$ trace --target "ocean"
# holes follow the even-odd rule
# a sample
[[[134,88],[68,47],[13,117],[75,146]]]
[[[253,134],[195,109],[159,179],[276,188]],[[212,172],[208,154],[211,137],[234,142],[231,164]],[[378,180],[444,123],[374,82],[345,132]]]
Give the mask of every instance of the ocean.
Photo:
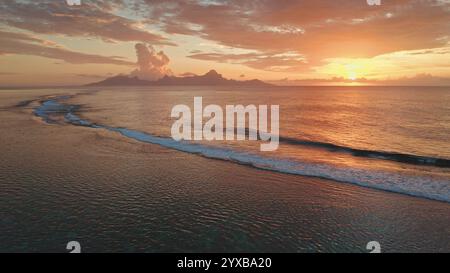
[[[78,239],[86,250],[94,252],[116,251],[123,252],[267,251],[286,252],[365,252],[365,241],[379,240],[386,251],[450,251],[450,87],[276,87],[258,88],[177,86],[173,87],[105,87],[13,90],[0,90],[0,114],[2,118],[2,155],[0,180],[2,216],[0,251],[65,251],[64,242]],[[174,120],[170,115],[173,105],[184,104],[192,107],[195,96],[202,97],[204,105],[280,105],[280,148],[271,152],[260,152],[260,141],[173,141],[170,130]]]

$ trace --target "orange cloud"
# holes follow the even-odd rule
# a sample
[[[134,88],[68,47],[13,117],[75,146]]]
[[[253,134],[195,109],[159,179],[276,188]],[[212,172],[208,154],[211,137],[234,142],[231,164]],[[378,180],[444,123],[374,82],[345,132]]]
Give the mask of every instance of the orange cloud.
[[[217,61],[215,62],[226,63],[241,64],[252,68],[271,71],[290,71],[295,69],[297,71],[306,69],[306,63],[304,57],[296,53],[290,52],[282,54],[272,53],[274,54],[262,53],[252,53],[234,54],[212,53],[204,53],[192,54],[187,57],[200,60]]]
[[[68,6],[64,1],[45,0],[41,1],[2,1],[0,4],[0,22],[11,27],[19,28],[41,34],[55,34],[69,36],[94,37],[110,42],[113,41],[140,41],[154,44],[167,45],[175,45],[161,35],[152,33],[139,27],[138,21],[114,14],[114,10],[125,5],[120,1],[106,1],[102,0],[94,1],[83,1],[82,7]]]
[[[260,1],[256,0],[244,1],[231,0],[227,1],[161,1],[147,0],[149,17],[156,18],[166,32],[171,33],[195,35],[227,46],[254,50],[269,54],[281,54],[287,51],[298,53],[305,57],[311,67],[318,64],[325,59],[343,57],[352,58],[371,57],[397,51],[441,47],[449,43],[450,23],[450,4],[445,1],[400,0],[386,1],[380,6],[370,6],[363,0],[333,1],[320,0],[310,1]],[[260,66],[259,59],[257,63],[250,61],[249,67]],[[190,57],[206,58],[206,55],[197,54]],[[279,59],[275,58],[274,65],[278,66]],[[290,66],[292,62],[286,59],[286,65]],[[266,61],[263,67],[270,67]]]
[[[130,65],[134,65],[134,63],[115,56],[103,56],[72,51],[64,48],[51,42],[38,38],[22,33],[18,33],[8,32],[0,29],[0,54],[16,54],[31,55],[61,60],[69,63],[76,64],[96,63],[99,64]]]
[[[281,80],[269,81],[272,83],[278,85],[298,86],[311,85],[336,85],[347,84],[351,85],[355,84],[364,85],[392,86],[450,86],[450,77],[437,77],[430,74],[424,74],[418,74],[414,76],[410,77],[404,77],[384,79],[383,80],[373,79],[359,78],[354,80],[342,77],[307,79],[296,79],[290,80],[286,78]]]
[[[442,0],[398,0],[382,1],[381,6],[368,6],[365,0],[348,0],[344,1],[324,0],[305,1],[301,0],[270,1],[266,0],[112,0],[84,1],[80,7],[70,7],[62,1],[44,0],[40,1],[22,0],[0,1],[0,26],[7,35],[1,37],[0,54],[25,54],[63,60],[69,63],[102,63],[128,65],[133,64],[124,58],[101,55],[111,42],[118,43],[113,49],[130,58],[131,45],[137,43],[151,45],[155,47],[172,45],[161,54],[153,48],[147,48],[148,54],[141,50],[141,56],[151,56],[138,59],[139,68],[131,74],[153,78],[172,73],[168,67],[169,53],[174,59],[172,70],[177,74],[184,71],[198,72],[217,64],[218,69],[237,78],[243,73],[249,77],[272,79],[284,77],[329,79],[343,77],[349,79],[386,79],[389,75],[397,77],[411,77],[416,74],[427,73],[440,77],[450,76],[450,67],[446,61],[450,55],[450,3]],[[92,45],[90,54],[73,51],[61,46],[74,42],[74,48],[85,48]],[[119,67],[113,72],[124,73],[124,69]],[[73,68],[77,73],[82,74],[81,68]],[[109,73],[109,66],[101,73]]]
[[[137,60],[137,65],[140,67],[131,73],[132,76],[136,76],[141,79],[150,80],[156,80],[161,78],[166,75],[173,75],[172,71],[167,67],[170,61],[168,56],[162,51],[156,52],[152,46],[140,43],[135,45]]]

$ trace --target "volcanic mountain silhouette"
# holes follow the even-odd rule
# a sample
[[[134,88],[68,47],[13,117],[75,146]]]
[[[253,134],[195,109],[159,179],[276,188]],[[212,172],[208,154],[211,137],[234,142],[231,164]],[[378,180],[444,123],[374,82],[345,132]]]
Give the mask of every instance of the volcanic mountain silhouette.
[[[215,86],[213,85],[228,86],[247,86],[251,87],[254,86],[258,87],[265,86],[271,86],[271,84],[266,83],[257,79],[241,81],[234,80],[225,78],[215,70],[211,70],[204,75],[194,76],[181,77],[171,76],[167,76],[167,75],[162,78],[155,81],[142,80],[135,76],[134,77],[123,75],[119,75],[108,78],[99,82],[91,83],[86,86],[157,86],[164,85],[162,86],[179,85],[181,86],[186,85],[208,85]]]

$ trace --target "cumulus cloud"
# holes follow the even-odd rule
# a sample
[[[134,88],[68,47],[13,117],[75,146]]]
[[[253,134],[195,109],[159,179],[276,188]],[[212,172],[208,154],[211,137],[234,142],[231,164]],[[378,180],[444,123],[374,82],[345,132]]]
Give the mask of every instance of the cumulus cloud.
[[[131,76],[136,76],[141,79],[150,80],[156,80],[161,78],[166,75],[173,75],[172,71],[167,67],[170,61],[169,57],[162,51],[157,52],[151,45],[147,45],[143,43],[137,43],[135,46],[137,58],[138,69],[134,70],[131,74]]]

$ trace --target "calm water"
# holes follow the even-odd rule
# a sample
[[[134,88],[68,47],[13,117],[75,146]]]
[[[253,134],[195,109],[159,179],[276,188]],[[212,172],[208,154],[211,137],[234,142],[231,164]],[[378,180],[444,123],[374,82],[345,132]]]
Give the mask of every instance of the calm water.
[[[95,111],[82,111],[77,115],[90,122],[105,126],[125,128],[121,133],[129,137],[215,158],[236,161],[262,168],[287,173],[321,177],[406,194],[450,202],[450,104],[450,93],[448,88],[388,88],[384,87],[362,88],[327,88],[321,87],[257,90],[211,90],[203,88],[184,89],[173,88],[148,90],[144,89],[125,92],[121,89],[100,91],[94,95],[75,97],[73,104],[82,104]],[[280,104],[280,148],[275,152],[259,152],[260,143],[250,141],[204,142],[198,145],[171,143],[170,129],[174,119],[170,118],[171,108],[177,104],[185,104],[193,107],[193,96],[203,96],[203,105],[218,104],[225,109],[225,105],[267,105]],[[147,135],[135,135],[142,132]]]
[[[2,139],[2,156],[0,177],[2,217],[0,251],[64,251],[64,242],[79,238],[90,251],[364,251],[366,241],[379,240],[387,251],[450,251],[450,217],[450,88],[389,88],[345,87],[273,88],[264,90],[193,87],[149,88],[127,88],[1,91]],[[175,104],[193,105],[193,96],[203,96],[203,104],[280,105],[280,148],[275,152],[259,152],[259,142],[175,142],[170,138],[171,110]]]

